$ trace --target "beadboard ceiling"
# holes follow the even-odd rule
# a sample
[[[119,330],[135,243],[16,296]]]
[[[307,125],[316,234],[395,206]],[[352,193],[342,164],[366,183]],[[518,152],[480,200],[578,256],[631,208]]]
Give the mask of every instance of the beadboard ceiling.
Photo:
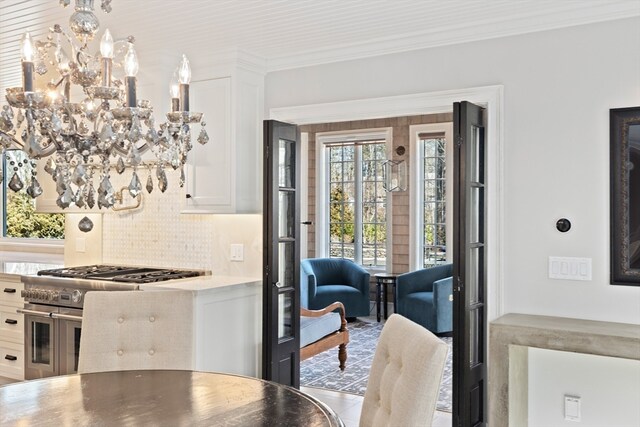
[[[112,0],[113,11],[107,15],[100,10],[100,0],[95,0],[97,15],[101,22],[101,31],[108,27],[116,39],[134,35],[142,69],[152,59],[177,62],[180,53],[187,53],[196,67],[199,58],[213,55],[217,52],[237,48],[254,55],[262,60],[266,71],[285,69],[423,48],[512,35],[640,15],[640,0],[330,0]],[[0,0],[0,89],[20,85],[19,39],[26,30],[36,37],[45,35],[49,26],[59,22],[66,30],[72,7],[63,8],[57,0]]]

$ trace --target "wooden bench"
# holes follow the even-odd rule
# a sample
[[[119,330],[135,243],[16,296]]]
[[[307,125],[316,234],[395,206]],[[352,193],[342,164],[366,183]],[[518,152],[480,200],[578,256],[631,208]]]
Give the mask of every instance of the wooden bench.
[[[301,348],[300,353],[301,361],[335,347],[338,346],[338,356],[340,369],[344,370],[347,357],[346,346],[349,341],[349,333],[347,329],[347,323],[343,304],[339,302],[335,302],[321,310],[309,310],[301,307],[301,337],[310,343]],[[304,327],[305,331],[309,329],[312,336],[304,336],[303,328],[303,324],[313,326],[309,328]],[[339,325],[337,320],[336,315],[339,315]],[[340,313],[332,313],[337,309]]]

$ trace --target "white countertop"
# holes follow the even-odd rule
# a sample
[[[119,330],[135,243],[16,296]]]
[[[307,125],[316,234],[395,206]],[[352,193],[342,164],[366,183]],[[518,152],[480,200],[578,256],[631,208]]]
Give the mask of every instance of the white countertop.
[[[208,276],[202,276],[198,277],[146,284],[140,284],[140,290],[180,290],[191,291],[197,293],[204,293],[232,286],[244,285],[245,286],[260,286],[262,282],[261,278],[253,277],[221,276],[216,274]]]
[[[40,270],[63,267],[63,257],[47,254],[38,254],[9,252],[0,252],[0,275],[18,276],[35,274]]]

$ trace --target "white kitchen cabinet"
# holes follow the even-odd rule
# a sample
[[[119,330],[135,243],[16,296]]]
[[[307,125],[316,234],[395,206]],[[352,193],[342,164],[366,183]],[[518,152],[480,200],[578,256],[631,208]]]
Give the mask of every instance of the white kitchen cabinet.
[[[6,377],[18,380],[24,380],[24,334],[23,315],[17,313],[17,309],[23,307],[23,300],[21,294],[23,286],[18,275],[12,276],[6,275],[0,281],[0,377]]]
[[[264,79],[262,74],[235,66],[225,70],[221,77],[198,80],[191,83],[191,110],[204,113],[205,127],[211,140],[204,146],[196,142],[199,132],[196,128],[192,134],[194,147],[188,158],[186,172],[186,195],[183,213],[257,213],[261,211],[261,174]]]
[[[199,371],[222,372],[256,377],[260,377],[261,355],[262,314],[261,283],[241,284],[218,289],[214,292],[199,292],[195,302],[195,369]]]
[[[141,284],[141,290],[146,291],[179,290],[192,292],[194,299],[194,365],[196,371],[220,372],[259,377],[261,372],[262,336],[262,281],[258,278],[248,278],[213,275],[151,284]]]

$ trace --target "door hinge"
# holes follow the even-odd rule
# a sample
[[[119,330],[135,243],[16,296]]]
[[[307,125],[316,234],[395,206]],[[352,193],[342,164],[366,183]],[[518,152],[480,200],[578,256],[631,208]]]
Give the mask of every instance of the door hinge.
[[[460,147],[462,145],[463,139],[461,135],[457,135],[456,139],[455,137],[455,142],[458,147]]]

